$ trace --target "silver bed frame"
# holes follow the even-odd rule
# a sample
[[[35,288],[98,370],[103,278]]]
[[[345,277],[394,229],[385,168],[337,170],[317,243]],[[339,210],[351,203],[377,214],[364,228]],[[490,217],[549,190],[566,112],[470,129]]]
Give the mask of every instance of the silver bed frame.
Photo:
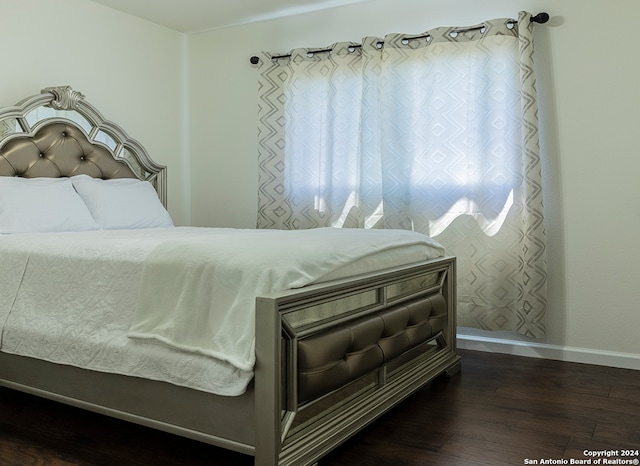
[[[452,256],[260,297],[256,301],[256,363],[254,380],[245,394],[238,397],[225,397],[140,378],[91,371],[0,352],[0,385],[173,433],[254,456],[256,465],[312,465],[338,445],[411,394],[442,374],[453,375],[459,371],[460,359],[456,352],[456,261]],[[446,306],[443,325],[426,341],[361,376],[310,401],[298,398],[298,344],[308,338],[430,296],[444,298]],[[128,168],[123,176],[135,176],[152,182],[166,206],[166,169],[152,161],[144,148],[117,125],[107,120],[77,92],[67,86],[43,89],[42,94],[25,99],[13,107],[0,109],[0,176],[5,148],[13,140],[34,137],[40,129],[61,122],[81,129],[90,143],[108,151],[117,162]],[[84,172],[84,161],[71,168],[73,172],[39,176],[67,176]],[[27,174],[14,172],[13,176],[34,176]]]

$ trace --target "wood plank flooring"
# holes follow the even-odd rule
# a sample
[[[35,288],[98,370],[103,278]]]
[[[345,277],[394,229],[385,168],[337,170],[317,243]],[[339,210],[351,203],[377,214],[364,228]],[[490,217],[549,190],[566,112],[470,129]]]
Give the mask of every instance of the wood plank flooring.
[[[640,449],[640,371],[636,371],[471,351],[459,351],[463,358],[462,373],[450,379],[438,379],[429,387],[421,390],[402,404],[323,459],[319,466],[480,465],[502,465],[545,464],[580,464],[575,461],[591,459],[583,451],[632,450]],[[195,466],[252,465],[253,458],[95,414],[0,387],[0,466],[140,465]],[[633,460],[640,457],[633,454],[627,457],[617,456],[609,457]]]

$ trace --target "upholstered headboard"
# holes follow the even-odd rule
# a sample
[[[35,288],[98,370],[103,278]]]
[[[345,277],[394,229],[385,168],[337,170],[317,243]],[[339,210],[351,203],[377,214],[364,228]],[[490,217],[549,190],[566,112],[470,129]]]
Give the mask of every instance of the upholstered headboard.
[[[105,119],[98,110],[86,101],[83,95],[67,86],[44,88],[40,94],[24,99],[15,106],[0,109],[0,176],[39,177],[65,177],[83,174],[102,179],[123,178],[136,178],[148,181],[154,186],[163,205],[167,206],[166,181],[166,167],[153,162],[142,145],[132,138],[118,125]]]

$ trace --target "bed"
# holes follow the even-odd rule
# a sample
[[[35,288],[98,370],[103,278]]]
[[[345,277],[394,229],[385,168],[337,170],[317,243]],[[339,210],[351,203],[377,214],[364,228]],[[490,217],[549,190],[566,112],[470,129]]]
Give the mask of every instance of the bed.
[[[433,240],[413,232],[322,229],[293,232],[175,227],[167,211],[166,167],[154,163],[143,146],[103,115],[79,92],[67,86],[47,88],[0,113],[0,385],[16,389],[254,456],[256,465],[312,465],[332,449],[436,377],[458,373],[461,361],[456,352],[456,262]]]

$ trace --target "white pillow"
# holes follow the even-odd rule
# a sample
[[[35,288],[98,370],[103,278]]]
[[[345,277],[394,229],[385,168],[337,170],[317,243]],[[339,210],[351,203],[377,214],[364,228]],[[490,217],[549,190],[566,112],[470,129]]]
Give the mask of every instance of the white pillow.
[[[131,178],[125,178],[105,180],[94,178],[87,175],[79,175],[71,177],[73,185],[80,196],[84,201],[94,219],[102,229],[128,229],[172,227],[173,223],[170,216],[160,201],[154,188],[149,182]]]
[[[0,176],[0,233],[53,232],[95,230],[99,229],[86,206],[74,189],[69,178],[25,178]]]

